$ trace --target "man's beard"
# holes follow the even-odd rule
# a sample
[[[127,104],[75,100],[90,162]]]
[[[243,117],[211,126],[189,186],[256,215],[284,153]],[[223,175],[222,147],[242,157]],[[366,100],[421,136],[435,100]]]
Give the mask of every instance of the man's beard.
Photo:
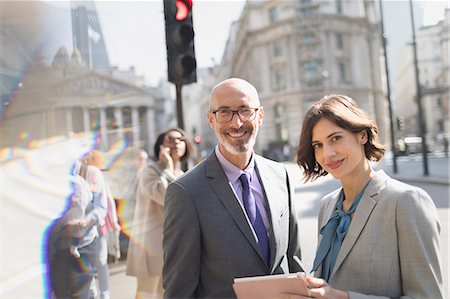
[[[223,145],[226,150],[231,153],[237,155],[250,151],[252,151],[256,141],[256,137],[258,132],[258,127],[255,127],[250,136],[247,140],[239,140],[232,144],[229,139],[224,136],[230,131],[236,133],[246,131],[246,127],[242,127],[237,130],[229,129],[219,133],[218,135],[219,143]]]

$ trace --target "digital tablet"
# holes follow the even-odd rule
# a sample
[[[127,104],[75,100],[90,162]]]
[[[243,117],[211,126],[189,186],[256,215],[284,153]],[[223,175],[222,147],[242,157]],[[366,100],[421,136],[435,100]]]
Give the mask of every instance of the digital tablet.
[[[310,295],[308,286],[306,280],[306,276],[302,271],[297,273],[251,277],[237,278],[234,279],[233,288],[238,299],[276,299],[282,294],[292,294],[305,296],[309,297]]]

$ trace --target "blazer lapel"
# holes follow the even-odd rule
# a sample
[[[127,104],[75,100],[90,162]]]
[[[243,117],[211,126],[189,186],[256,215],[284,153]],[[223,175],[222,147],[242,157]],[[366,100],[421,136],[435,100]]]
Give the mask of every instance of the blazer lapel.
[[[250,243],[263,259],[262,254],[247,221],[241,207],[238,202],[226,176],[213,150],[207,159],[206,176],[210,178],[210,185],[226,209],[230,214],[236,224]]]
[[[326,204],[322,215],[322,219],[319,228],[318,239],[318,243],[319,245],[322,240],[322,235],[320,234],[320,230],[326,225],[332,214],[336,209],[338,200],[339,200],[339,196],[342,191],[342,188],[341,188],[337,190],[331,195],[331,199],[329,200],[329,204]],[[314,272],[314,276],[319,277],[323,276],[322,275],[322,268],[320,265],[317,270]],[[318,249],[318,245],[316,249],[317,250]]]
[[[334,275],[341,265],[351,250],[358,239],[368,220],[371,214],[377,203],[377,196],[381,187],[385,180],[384,172],[376,172],[372,178],[372,180],[367,188],[360,201],[352,219],[349,229],[342,244],[342,246],[337,257],[336,262],[334,267],[330,278]]]

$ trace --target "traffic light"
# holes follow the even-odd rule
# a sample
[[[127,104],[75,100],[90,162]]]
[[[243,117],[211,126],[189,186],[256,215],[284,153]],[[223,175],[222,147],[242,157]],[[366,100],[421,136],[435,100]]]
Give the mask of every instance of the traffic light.
[[[403,130],[404,128],[404,121],[403,117],[397,117],[397,129],[399,130]]]
[[[194,142],[197,144],[200,144],[202,140],[202,137],[200,135],[196,135],[194,138]]]
[[[166,39],[168,70],[168,77],[169,81],[175,84],[180,85],[191,83],[197,81],[196,74],[196,64],[194,44],[194,35],[192,13],[192,0],[164,0],[164,8],[166,31]]]

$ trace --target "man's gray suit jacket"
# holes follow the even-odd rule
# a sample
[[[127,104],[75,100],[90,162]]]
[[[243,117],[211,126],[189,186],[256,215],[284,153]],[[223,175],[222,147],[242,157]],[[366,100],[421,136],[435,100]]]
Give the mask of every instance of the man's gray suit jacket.
[[[295,254],[300,257],[300,244],[298,236],[298,225],[288,176],[284,165],[255,155],[256,168],[268,203],[272,230],[269,234],[270,252],[270,267],[265,263],[262,254],[242,209],[213,150],[203,162],[174,182],[170,184],[166,192],[164,214],[164,233],[163,244],[164,254],[163,283],[165,290],[164,298],[236,298],[232,288],[233,278],[285,273],[302,271],[292,258]]]

